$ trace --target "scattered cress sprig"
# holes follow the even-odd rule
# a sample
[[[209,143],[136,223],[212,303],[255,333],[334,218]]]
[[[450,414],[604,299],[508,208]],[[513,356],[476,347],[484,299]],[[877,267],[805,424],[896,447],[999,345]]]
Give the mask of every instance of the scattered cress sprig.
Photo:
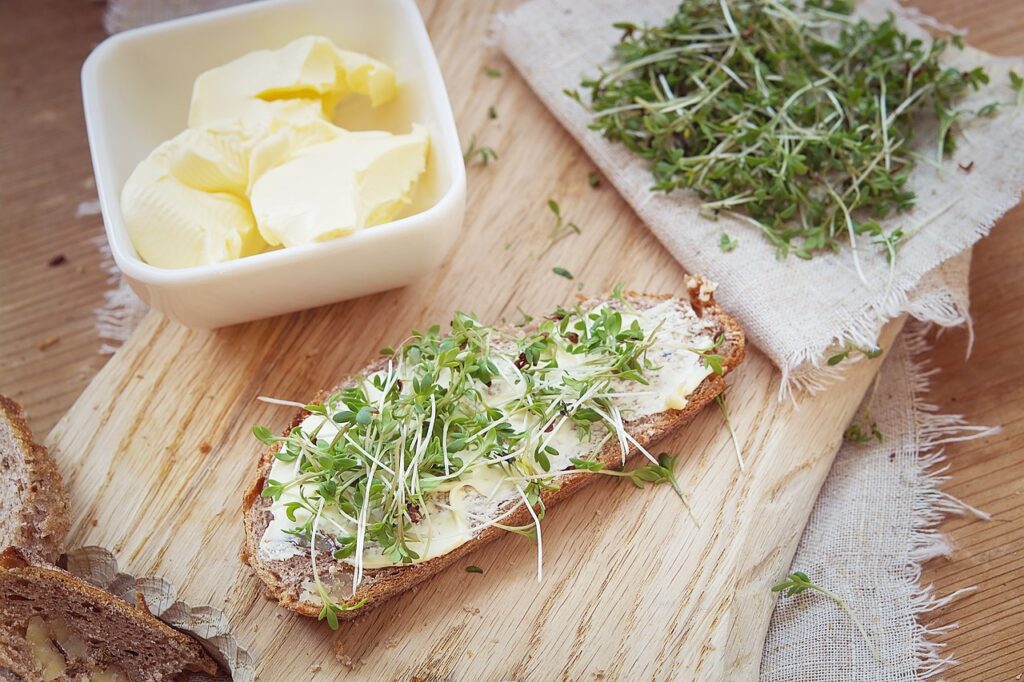
[[[844,440],[848,442],[863,444],[874,438],[880,443],[884,442],[884,437],[876,421],[872,419],[872,410],[882,375],[878,373],[875,377],[865,405],[863,415],[853,421],[844,432]]]
[[[482,166],[488,166],[491,161],[497,161],[499,157],[497,153],[492,147],[484,145],[478,146],[476,136],[472,135],[470,140],[470,144],[464,152],[463,155],[465,163],[471,163],[475,162]]]
[[[853,611],[843,599],[834,593],[812,582],[805,572],[798,571],[788,575],[785,580],[773,586],[770,591],[792,597],[807,590],[811,590],[819,593],[831,600],[850,617],[859,630],[875,659],[880,661],[880,656],[878,651],[868,634],[864,626]]]
[[[563,239],[572,235],[577,235],[581,234],[581,230],[575,222],[565,219],[562,214],[560,204],[554,199],[549,199],[547,203],[548,208],[554,216],[555,220],[544,247],[538,255],[539,258],[546,254],[550,249]]]

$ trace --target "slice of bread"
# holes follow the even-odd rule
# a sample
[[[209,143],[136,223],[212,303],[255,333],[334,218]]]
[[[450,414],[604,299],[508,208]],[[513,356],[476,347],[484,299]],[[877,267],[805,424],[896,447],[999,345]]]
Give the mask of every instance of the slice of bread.
[[[25,548],[51,562],[60,555],[69,524],[68,498],[56,465],[45,447],[35,443],[20,404],[0,394],[0,549],[11,545]]]
[[[313,579],[308,548],[300,555],[281,560],[271,560],[259,554],[260,541],[272,518],[271,500],[260,496],[275,458],[276,447],[271,446],[262,453],[254,480],[244,497],[243,510],[246,537],[242,556],[264,583],[267,596],[303,615],[317,617],[323,604],[307,591]],[[390,598],[409,589],[482,546],[508,532],[494,526],[486,526],[470,540],[446,554],[419,563],[365,570],[363,580],[355,594],[351,594],[352,566],[323,552],[318,553],[320,579],[347,594],[344,602],[350,605],[366,600],[362,607],[337,614],[339,619],[351,619],[363,614]],[[715,352],[723,357],[723,374],[734,370],[744,358],[744,334],[735,321],[713,302],[713,287],[695,277],[689,281],[689,301],[666,295],[646,295],[627,293],[625,298],[638,309],[649,309],[669,299],[694,311],[703,323],[708,324],[713,336],[722,335],[723,341]],[[712,373],[689,395],[684,410],[669,410],[624,423],[626,430],[645,448],[686,424],[725,388],[724,376]],[[594,480],[597,476],[580,473],[559,477],[560,488],[542,492],[541,499],[546,507],[551,507]],[[609,468],[622,469],[621,451],[613,438],[593,457]],[[517,501],[518,508],[501,521],[506,527],[532,523],[531,511]],[[384,363],[378,362],[364,369],[364,375],[382,369]],[[284,433],[301,423],[306,413],[300,412]],[[331,392],[324,391],[315,399],[322,402]],[[583,308],[608,301],[586,301]],[[338,388],[350,387],[355,380],[351,379]],[[634,447],[628,457],[639,453]]]
[[[172,628],[153,616],[142,606],[134,606],[45,562],[27,550],[10,547],[0,553],[0,679],[29,680],[170,680],[183,673],[192,672],[217,677],[220,668],[196,640]]]

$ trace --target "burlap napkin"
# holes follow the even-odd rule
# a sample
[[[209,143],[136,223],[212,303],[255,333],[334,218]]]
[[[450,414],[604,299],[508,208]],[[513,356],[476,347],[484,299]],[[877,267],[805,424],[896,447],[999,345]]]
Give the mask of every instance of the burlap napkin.
[[[997,430],[966,425],[958,415],[939,415],[926,398],[931,372],[919,355],[927,348],[924,326],[906,329],[884,363],[874,395],[866,398],[858,419],[870,426],[863,412],[868,409],[884,440],[845,444],[839,453],[802,536],[790,570],[806,572],[812,580],[843,598],[866,628],[870,646],[849,615],[814,591],[779,599],[764,644],[760,679],[769,682],[836,680],[875,682],[914,680],[941,674],[954,660],[933,638],[947,627],[929,627],[927,615],[969,589],[938,597],[929,586],[920,585],[921,562],[951,552],[950,544],[934,529],[945,513],[964,513],[970,509],[940,491],[944,442],[988,436]]]
[[[976,242],[1017,201],[1024,187],[1024,164],[1020,163],[1021,140],[1024,136],[1024,114],[1010,106],[994,118],[973,118],[967,125],[956,153],[938,168],[922,161],[911,177],[910,186],[919,196],[915,210],[882,222],[887,231],[899,226],[912,235],[901,248],[892,275],[882,252],[862,242],[857,252],[865,281],[858,276],[850,248],[809,261],[777,258],[774,247],[747,223],[725,216],[716,221],[700,218],[696,193],[680,190],[669,195],[649,191],[653,181],[646,162],[587,128],[592,114],[562,91],[578,87],[582,77],[598,75],[598,63],[606,61],[622,32],[611,25],[617,21],[659,23],[672,14],[679,0],[532,0],[500,18],[498,39],[506,54],[552,112],[582,146],[669,251],[689,271],[702,273],[721,284],[717,299],[741,321],[750,339],[780,367],[786,388],[817,388],[837,373],[825,364],[830,348],[847,340],[866,347],[874,345],[884,322],[904,312],[942,324],[962,319],[953,290],[943,287],[942,278],[927,280],[926,275]],[[992,101],[1013,102],[1008,70],[1024,73],[1024,59],[999,58],[969,48],[962,52],[948,51],[951,65],[985,65],[992,84],[964,100],[962,107],[973,111]],[[893,0],[862,0],[857,13],[877,20],[892,10],[904,31],[927,38],[927,33]],[[935,132],[921,128],[916,137],[921,154],[936,158]],[[723,231],[740,240],[738,249],[726,254],[717,245]]]

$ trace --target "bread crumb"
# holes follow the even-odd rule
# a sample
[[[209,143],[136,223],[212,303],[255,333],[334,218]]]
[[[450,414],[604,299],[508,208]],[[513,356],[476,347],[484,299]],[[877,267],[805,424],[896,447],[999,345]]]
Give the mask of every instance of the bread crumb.
[[[594,673],[594,677],[597,679],[603,679],[606,677],[606,673],[603,669],[599,669]]]
[[[311,673],[315,674],[321,672],[322,668],[322,666],[318,665],[314,665],[311,669]]]
[[[98,527],[98,520],[94,518],[94,519],[91,520],[91,525],[94,527]]]
[[[60,341],[60,336],[51,336],[37,343],[37,347],[41,352],[51,347]]]
[[[210,453],[212,449],[211,445],[208,442],[204,441],[199,444],[199,452],[204,455]]]
[[[390,638],[385,641],[384,645],[386,649],[391,649],[397,647],[399,643],[396,638]]]
[[[473,607],[467,604],[462,605],[462,610],[467,613],[473,615],[478,615],[480,612],[479,608]]]
[[[336,660],[339,662],[349,670],[353,669],[354,665],[353,659],[344,652],[344,643],[341,639],[335,638],[333,644]]]

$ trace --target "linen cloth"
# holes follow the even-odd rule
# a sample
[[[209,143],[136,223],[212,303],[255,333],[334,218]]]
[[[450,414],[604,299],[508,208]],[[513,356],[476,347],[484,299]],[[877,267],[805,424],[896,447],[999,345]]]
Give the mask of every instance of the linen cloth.
[[[760,679],[766,682],[829,680],[891,682],[922,679],[942,673],[954,660],[933,637],[949,627],[929,627],[925,622],[928,612],[950,602],[968,589],[938,598],[930,587],[920,585],[921,562],[951,552],[951,546],[934,528],[945,514],[970,511],[966,506],[941,492],[943,445],[948,442],[988,436],[997,430],[966,425],[959,415],[940,415],[925,397],[932,373],[919,356],[927,348],[924,325],[906,329],[887,356],[873,394],[866,397],[857,420],[865,429],[875,421],[884,440],[844,444],[822,488],[791,565],[791,571],[805,571],[813,581],[841,597],[865,627],[870,645],[849,615],[819,593],[808,591],[794,597],[780,596],[769,627],[762,656]]]
[[[837,254],[822,254],[807,262],[792,256],[779,260],[774,247],[748,222],[725,216],[713,221],[699,216],[700,199],[689,189],[666,194],[649,191],[654,182],[646,161],[588,128],[593,116],[563,91],[578,88],[582,77],[599,75],[598,63],[610,64],[611,50],[622,33],[611,25],[617,21],[658,24],[673,13],[679,0],[532,0],[497,20],[498,40],[505,53],[543,101],[670,252],[688,271],[705,275],[720,285],[716,300],[740,321],[748,336],[782,370],[784,390],[821,388],[840,371],[825,365],[831,349],[849,340],[863,347],[873,347],[885,322],[905,312],[941,324],[962,321],[965,316],[956,292],[925,276],[984,236],[998,218],[1017,202],[1024,188],[1024,164],[1020,163],[1021,141],[1024,137],[1024,113],[1009,103],[994,118],[971,117],[958,141],[958,150],[936,168],[936,128],[921,126],[915,134],[916,150],[925,157],[911,175],[908,186],[918,195],[914,210],[880,221],[887,232],[901,226],[910,236],[900,248],[892,272],[881,250],[862,235],[856,253],[847,245]],[[973,112],[992,101],[1015,102],[1007,72],[1024,73],[1024,58],[999,58],[968,47],[963,52],[950,48],[943,59],[962,68],[983,65],[991,77],[990,85],[966,97],[960,107]],[[903,8],[893,0],[861,0],[856,13],[878,21],[893,11],[902,31],[927,39],[920,15]],[[726,253],[717,246],[723,232],[740,241],[737,250]],[[855,256],[864,274],[863,282],[857,272]]]
[[[793,569],[808,572],[814,580],[844,597],[866,626],[873,643],[882,655],[882,664],[875,660],[852,621],[830,603],[807,604],[819,596],[807,593],[792,599],[780,598],[766,638],[761,675],[763,680],[915,680],[944,670],[952,658],[928,638],[937,631],[920,624],[917,617],[957,596],[953,594],[940,599],[919,585],[920,562],[950,550],[934,529],[944,513],[964,510],[937,489],[943,479],[935,470],[940,464],[942,439],[959,436],[974,437],[988,433],[963,424],[959,417],[936,415],[924,398],[929,372],[911,356],[925,348],[922,334],[905,332],[887,358],[871,411],[887,440],[882,444],[845,445],[823,488],[793,562]],[[902,305],[905,312],[946,325],[969,323],[967,288],[970,254],[968,249],[920,277],[916,289]],[[240,0],[111,0],[104,24],[111,33],[165,19],[234,4]],[[100,333],[115,346],[128,337],[147,310],[120,279],[112,276],[108,305],[98,316]],[[704,251],[716,247],[718,230],[728,229],[748,247],[756,243],[757,236],[719,225],[693,238]],[[647,11],[652,22],[660,18],[673,4],[657,1],[654,11],[637,3],[630,12]],[[636,179],[636,186],[646,188],[649,182]],[[607,177],[619,177],[604,167]],[[728,286],[717,294],[722,301]],[[613,43],[603,40],[601,50]]]

